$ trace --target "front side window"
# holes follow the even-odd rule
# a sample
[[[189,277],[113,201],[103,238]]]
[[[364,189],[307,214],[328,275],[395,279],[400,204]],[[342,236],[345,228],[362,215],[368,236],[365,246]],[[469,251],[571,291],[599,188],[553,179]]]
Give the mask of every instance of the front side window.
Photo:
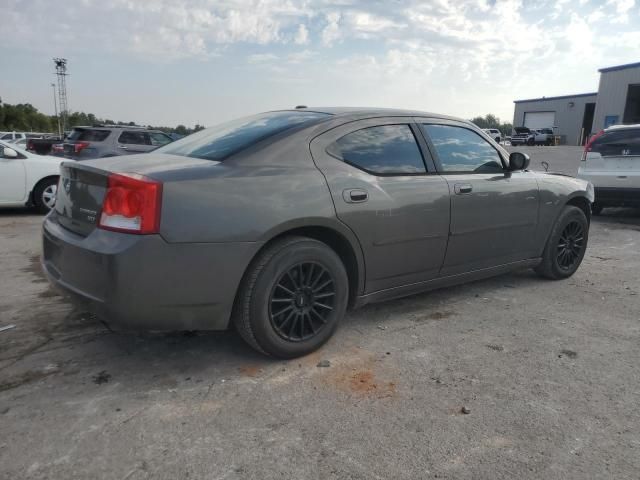
[[[502,161],[496,149],[479,135],[471,130],[466,128],[448,125],[422,124],[421,127],[425,133],[431,140],[434,145],[440,161],[443,172],[492,173],[503,172]]]
[[[216,161],[220,161],[258,142],[283,132],[329,118],[329,114],[317,112],[297,111],[280,111],[264,113],[236,120],[200,131],[159,148],[156,152],[161,153],[180,155]]]
[[[149,132],[148,134],[150,139],[151,145],[156,146],[160,146],[165,145],[171,142],[172,140],[169,136],[162,133],[156,132]]]
[[[408,125],[384,125],[366,128],[348,134],[337,140],[326,149],[329,154],[367,172],[379,175],[393,175],[424,174],[426,171],[423,159],[411,129]]]

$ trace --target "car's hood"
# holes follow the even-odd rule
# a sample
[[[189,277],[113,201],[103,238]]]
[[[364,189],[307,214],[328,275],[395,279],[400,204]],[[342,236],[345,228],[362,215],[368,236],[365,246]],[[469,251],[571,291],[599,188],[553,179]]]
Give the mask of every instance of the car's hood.
[[[526,134],[531,133],[531,130],[527,127],[514,127],[514,132],[515,130],[516,134]]]

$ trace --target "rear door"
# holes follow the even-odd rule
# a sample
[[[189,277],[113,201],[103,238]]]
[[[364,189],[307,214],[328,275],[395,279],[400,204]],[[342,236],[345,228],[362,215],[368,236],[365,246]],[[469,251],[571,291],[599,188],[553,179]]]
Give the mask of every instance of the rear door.
[[[596,187],[617,188],[631,188],[640,189],[640,128],[627,128],[606,132],[595,140],[591,145],[582,169]]]
[[[537,181],[530,172],[510,172],[506,169],[507,161],[495,146],[467,124],[439,120],[417,119],[435,158],[436,167],[448,184],[451,196],[451,214],[450,237],[442,272],[442,276],[453,275],[509,263],[534,257],[538,254],[535,243],[538,220],[538,209],[539,195]]]
[[[332,129],[311,141],[311,151],[316,164],[326,177],[338,217],[355,232],[363,249],[366,265],[366,293],[428,280],[437,276],[442,265],[447,243],[450,207],[448,186],[445,180],[435,173],[435,168],[422,139],[409,118],[402,117],[369,119],[354,122]]]
[[[149,136],[149,133],[143,130],[123,130],[120,134],[117,140],[117,148],[120,154],[127,154],[147,153],[159,147],[153,145]]]

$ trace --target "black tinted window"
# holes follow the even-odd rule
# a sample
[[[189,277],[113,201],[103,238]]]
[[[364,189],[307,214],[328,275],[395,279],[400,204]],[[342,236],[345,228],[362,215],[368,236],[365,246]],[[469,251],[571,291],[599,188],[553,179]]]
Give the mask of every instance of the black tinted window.
[[[142,131],[123,131],[118,138],[118,142],[124,144],[149,145],[150,141],[147,133]]]
[[[110,132],[109,130],[87,129],[74,129],[68,137],[68,140],[75,141],[87,141],[98,142],[103,141],[109,136]]]
[[[466,128],[447,125],[438,125],[424,124],[420,126],[430,138],[436,149],[442,168],[446,172],[464,172],[487,173],[502,172],[503,168],[499,154],[493,147],[478,134]]]
[[[211,160],[221,160],[242,150],[253,144],[282,132],[328,118],[328,114],[315,112],[297,111],[280,111],[260,114],[236,120],[207,129],[179,140],[157,150],[157,152],[187,156]]]
[[[327,152],[332,155],[366,171],[376,174],[408,174],[425,173],[425,165],[413,134],[408,125],[385,125],[367,128],[353,132],[342,137],[328,147]]]
[[[622,130],[608,132],[597,138],[591,145],[591,151],[599,153],[603,156],[640,155],[640,129],[626,129]]]

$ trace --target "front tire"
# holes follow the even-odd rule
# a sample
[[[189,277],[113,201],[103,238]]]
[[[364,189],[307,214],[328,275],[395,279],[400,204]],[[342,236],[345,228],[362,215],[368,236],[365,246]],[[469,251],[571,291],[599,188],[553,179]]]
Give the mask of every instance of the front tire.
[[[293,358],[305,355],[317,349],[332,336],[346,311],[349,293],[349,284],[346,270],[339,256],[323,242],[304,237],[286,237],[268,246],[249,267],[239,291],[234,308],[233,323],[244,340],[251,346],[262,353],[279,358]]]
[[[33,193],[33,203],[36,209],[39,213],[46,214],[55,207],[56,195],[57,191],[58,179],[54,177],[55,178],[47,178],[39,182],[36,186]]]
[[[589,223],[585,214],[580,208],[573,206],[566,206],[557,220],[548,239],[543,255],[542,262],[534,269],[538,274],[545,278],[557,280],[567,278],[574,274],[582,262],[588,242]]]

